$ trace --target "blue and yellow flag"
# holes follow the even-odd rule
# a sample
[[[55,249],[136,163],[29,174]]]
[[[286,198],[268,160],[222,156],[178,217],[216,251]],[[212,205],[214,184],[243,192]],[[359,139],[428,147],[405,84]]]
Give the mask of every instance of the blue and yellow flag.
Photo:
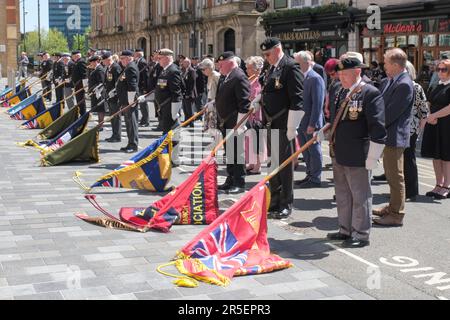
[[[15,92],[17,93],[15,95],[11,90],[6,96],[6,100],[2,101],[2,106],[7,108],[16,106],[17,105],[24,100],[31,96],[31,92],[29,88],[25,89],[21,89]]]
[[[10,115],[11,119],[22,120],[28,120],[34,117],[38,114],[44,112],[46,109],[45,103],[42,96],[41,96],[35,100],[31,103],[27,105],[15,112]]]
[[[10,108],[5,112],[10,115],[11,115],[21,110],[27,106],[32,103],[40,97],[36,94],[33,94],[22,101],[16,105]]]
[[[21,127],[25,129],[44,129],[47,127],[63,114],[64,104],[63,102],[56,102],[53,106],[46,110],[40,113],[34,117],[22,124]]]
[[[92,188],[99,187],[108,187],[134,189],[147,190],[155,192],[161,192],[165,191],[166,186],[170,179],[171,175],[171,164],[172,144],[173,132],[171,131],[163,136],[148,147],[137,154],[110,173],[102,177],[90,187]]]

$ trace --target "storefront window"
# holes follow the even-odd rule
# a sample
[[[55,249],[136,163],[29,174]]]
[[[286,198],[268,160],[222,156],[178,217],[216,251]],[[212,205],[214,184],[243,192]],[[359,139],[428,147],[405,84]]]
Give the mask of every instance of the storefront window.
[[[436,36],[435,34],[431,34],[429,35],[424,35],[423,38],[423,45],[426,46],[432,47],[436,46]]]
[[[450,34],[443,34],[439,35],[439,45],[442,46],[450,46]]]
[[[407,46],[407,36],[398,36],[397,39],[397,46],[399,47],[403,47]]]
[[[380,47],[381,45],[381,37],[373,37],[372,39],[372,43],[371,48],[376,49]]]
[[[368,37],[364,38],[363,39],[363,49],[367,49],[370,48],[370,38]]]
[[[274,9],[288,8],[287,7],[287,0],[275,0],[274,3]]]
[[[367,65],[369,65],[371,61],[371,52],[369,51],[365,51],[364,54],[364,63]]]
[[[446,50],[444,51],[440,51],[440,59],[450,59],[450,50]]]
[[[395,37],[386,37],[385,40],[385,47],[387,48],[391,48],[395,47]]]
[[[408,38],[408,45],[409,45],[417,47],[419,46],[419,36],[417,35],[410,35]]]
[[[423,63],[427,65],[431,64],[434,60],[434,52],[429,50],[424,50],[423,53]]]

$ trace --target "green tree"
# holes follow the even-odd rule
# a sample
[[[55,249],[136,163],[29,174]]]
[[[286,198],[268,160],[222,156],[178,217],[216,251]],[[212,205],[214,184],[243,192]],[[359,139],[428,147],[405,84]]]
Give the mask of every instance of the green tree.
[[[89,39],[90,27],[88,27],[83,34],[77,34],[73,36],[72,43],[72,50],[80,50],[82,54],[82,55],[86,55],[89,48]]]
[[[41,51],[46,51],[50,53],[57,52],[68,52],[68,45],[66,37],[59,31],[55,29],[51,29],[48,31],[42,28],[41,33]],[[37,29],[36,31],[27,32],[24,38],[26,45],[27,52],[30,57],[35,56],[39,51],[39,37]],[[22,41],[20,48],[22,52],[24,47],[24,46]]]

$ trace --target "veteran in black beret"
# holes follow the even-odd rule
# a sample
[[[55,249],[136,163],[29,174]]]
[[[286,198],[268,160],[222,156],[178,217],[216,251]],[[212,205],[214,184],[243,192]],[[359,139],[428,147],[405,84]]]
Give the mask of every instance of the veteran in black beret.
[[[337,208],[339,228],[339,232],[327,234],[330,240],[343,240],[343,246],[349,248],[363,247],[369,245],[369,236],[371,227],[372,197],[370,180],[372,170],[376,168],[379,159],[383,151],[387,136],[385,125],[385,107],[383,98],[379,90],[372,85],[365,82],[361,77],[362,69],[366,67],[358,56],[351,55],[343,55],[336,67],[342,87],[337,94],[336,101],[337,113],[329,135],[330,143],[330,154],[332,158]],[[319,141],[323,140],[324,136],[322,130],[317,133]]]
[[[237,63],[236,58],[233,51],[226,51],[218,57],[219,71],[221,75],[218,85],[215,101],[216,111],[217,109],[218,126],[224,138],[230,129],[231,131],[235,126],[246,114],[250,107],[250,84],[247,76]],[[227,152],[227,177],[225,183],[219,186],[219,190],[225,191],[229,194],[238,194],[244,192],[245,184],[245,162],[242,156],[243,152],[242,148],[243,144],[243,125],[238,131],[238,136],[236,136],[229,142],[234,148],[233,152]]]
[[[139,71],[133,57],[133,52],[129,50],[123,50],[120,55],[120,61],[124,69],[124,70],[120,76],[116,88],[118,97],[119,107],[125,107],[133,103],[137,97],[139,80]],[[128,140],[128,145],[120,149],[127,153],[135,153],[138,149],[138,110],[135,105],[131,108],[124,112],[125,122]]]
[[[64,65],[61,52],[55,52],[53,55],[53,67],[52,65],[53,75],[52,80],[55,87],[55,91],[56,101],[58,102],[63,100],[64,98],[64,87],[59,85],[63,82],[64,66]]]
[[[136,63],[139,71],[139,95],[145,95],[148,91],[147,92],[148,74],[148,70],[149,68],[148,63],[144,56],[144,51],[141,47],[135,50],[134,57]],[[149,125],[149,112],[148,101],[143,101],[145,102],[139,103],[139,107],[141,112],[141,118],[139,122],[139,126],[148,127]]]
[[[103,63],[105,67],[106,74],[105,77],[105,89],[106,103],[108,106],[109,113],[110,115],[114,114],[119,111],[118,99],[116,90],[116,86],[123,71],[119,64],[113,60],[112,53],[107,51],[102,56]],[[122,120],[122,116],[118,116],[111,119],[111,123],[112,133],[111,137],[107,138],[106,141],[113,143],[121,142]]]
[[[74,64],[72,60],[71,59],[71,54],[69,53],[63,53],[62,56],[63,67],[62,80],[64,83],[63,90],[65,99],[65,103],[68,108],[70,109],[74,107],[75,103],[74,104],[73,90],[72,75]]]
[[[91,98],[91,112],[97,112],[98,118],[99,123],[103,122],[105,113],[105,105],[103,101],[104,91],[105,74],[105,70],[101,63],[101,57],[97,55],[93,55],[88,59],[90,66],[91,71],[89,74],[88,82],[88,86]]]
[[[256,97],[252,104],[258,107],[261,103],[266,126],[269,131],[269,146],[271,150],[271,164],[274,169],[292,155],[295,149],[295,138],[297,134],[296,130],[299,125],[303,115],[303,82],[300,67],[293,59],[284,54],[281,42],[278,38],[268,37],[260,46],[265,59],[270,66],[266,71],[261,96]],[[282,170],[270,180],[271,202],[269,209],[269,217],[277,219],[285,219],[291,215],[293,200],[293,181],[294,165],[292,164]]]
[[[76,94],[76,101],[79,106],[80,110],[80,115],[86,113],[86,102],[84,101],[85,97],[85,89],[88,85],[87,70],[87,64],[86,60],[82,57],[81,53],[78,49],[72,52],[72,59],[74,63],[71,76],[72,76],[72,82],[74,86],[74,91],[81,91]]]

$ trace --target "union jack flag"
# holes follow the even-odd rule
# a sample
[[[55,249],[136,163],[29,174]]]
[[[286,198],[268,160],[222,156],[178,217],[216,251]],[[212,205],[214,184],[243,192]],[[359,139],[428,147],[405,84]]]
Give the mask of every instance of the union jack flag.
[[[33,119],[35,120],[31,120],[26,123],[25,122],[25,127],[28,129],[33,129],[38,128],[39,125],[37,119]]]
[[[68,132],[65,134],[54,142],[54,143],[46,147],[46,149],[53,151],[54,151],[60,148],[64,145],[69,141],[71,140],[72,136],[70,133],[71,132]]]

